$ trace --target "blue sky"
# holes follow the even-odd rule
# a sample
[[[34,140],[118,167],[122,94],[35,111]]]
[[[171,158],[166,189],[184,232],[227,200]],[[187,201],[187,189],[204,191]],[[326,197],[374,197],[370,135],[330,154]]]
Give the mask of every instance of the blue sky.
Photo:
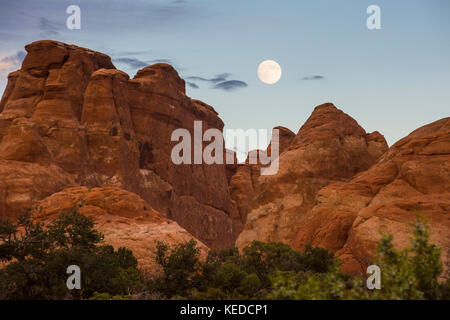
[[[25,44],[39,39],[53,39],[97,50],[109,54],[117,67],[133,76],[141,66],[160,61],[171,63],[192,86],[187,86],[188,95],[213,105],[228,128],[271,128],[278,125],[286,126],[296,133],[317,104],[331,102],[352,116],[369,132],[377,130],[384,134],[390,145],[420,126],[450,115],[450,0],[399,0],[395,1],[365,0],[268,1],[262,0],[178,0],[174,1],[64,0],[0,0],[0,92],[5,88],[7,74],[20,67]],[[284,70],[281,80],[273,85],[262,84],[255,73],[259,63],[267,59],[276,60]],[[65,23],[67,18],[66,7],[76,3],[81,9],[81,30],[67,30]],[[381,30],[368,30],[366,26],[366,8],[373,3],[381,8]]]

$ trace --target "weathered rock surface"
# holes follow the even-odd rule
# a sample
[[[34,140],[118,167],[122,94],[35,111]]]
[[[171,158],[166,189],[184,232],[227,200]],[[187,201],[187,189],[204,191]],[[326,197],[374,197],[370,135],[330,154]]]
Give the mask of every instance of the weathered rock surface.
[[[294,132],[287,128],[282,126],[278,126],[273,128],[273,130],[278,130],[279,134],[279,139],[278,143],[279,153],[280,154],[288,148],[295,137],[296,136]],[[271,154],[271,151],[272,143],[270,143],[265,151],[268,156],[272,155]]]
[[[86,49],[53,41],[38,41],[25,46],[28,53],[20,70],[10,74],[7,87],[0,102],[0,157],[1,161],[0,172],[0,217],[14,217],[30,207],[37,201],[68,186],[75,185],[89,176],[87,151],[85,131],[79,121],[81,115],[84,95],[91,73],[100,68],[114,68],[110,60],[106,55]]]
[[[45,166],[33,163],[5,160],[0,160],[0,220],[16,218],[18,214],[25,212],[35,204],[37,199],[41,199],[70,185],[75,185],[74,178],[69,174],[65,172],[55,165]]]
[[[258,181],[262,188],[257,191],[244,230],[237,240],[237,245],[241,247],[256,239],[264,241],[283,241],[300,250],[307,244],[327,248],[335,252],[343,262],[342,271],[355,274],[363,274],[375,254],[375,247],[381,237],[380,231],[394,235],[394,245],[399,248],[409,245],[413,227],[411,225],[418,213],[426,217],[431,227],[431,241],[441,247],[444,266],[444,276],[449,273],[450,265],[450,152],[450,117],[440,120],[418,129],[395,144],[386,152],[387,147],[383,137],[378,133],[365,134],[355,121],[330,105],[324,105],[316,108],[287,150],[280,157],[280,172],[274,177],[260,177]]]
[[[233,174],[230,179],[229,183],[231,196],[237,206],[241,223],[245,226],[246,219],[258,187],[258,178],[260,175],[261,166],[266,167],[268,165],[262,165],[260,161],[261,154],[270,158],[271,154],[272,140],[266,150],[253,150],[249,152],[246,160],[244,163],[233,166]],[[279,133],[278,148],[278,153],[279,155],[288,148],[295,135],[292,131],[284,127],[279,126],[272,129],[277,129]]]
[[[440,120],[418,129],[389,148],[379,132],[366,133],[355,120],[329,103],[318,106],[296,135],[286,128],[279,127],[279,171],[273,176],[260,175],[261,165],[259,155],[271,155],[272,149],[252,151],[244,164],[174,164],[171,159],[172,148],[180,141],[171,141],[172,132],[183,127],[194,139],[194,121],[202,121],[202,133],[211,128],[223,130],[223,123],[214,108],[207,104],[186,96],[184,81],[169,64],[157,64],[140,69],[133,79],[115,68],[108,56],[91,50],[55,41],[37,41],[26,46],[27,54],[20,70],[11,73],[0,104],[0,219],[12,219],[31,207],[40,220],[52,219],[59,212],[80,203],[85,203],[79,210],[96,220],[108,243],[133,249],[141,265],[151,269],[149,252],[154,248],[153,239],[176,243],[194,237],[211,248],[223,248],[235,243],[241,248],[253,240],[286,242],[296,249],[302,249],[307,243],[331,249],[343,260],[343,271],[360,274],[369,262],[380,237],[379,229],[394,234],[394,242],[399,248],[408,244],[415,210],[425,215],[430,222],[433,241],[442,248],[447,273],[450,268],[450,117]],[[235,157],[232,151],[224,149],[225,153]]]
[[[171,134],[175,129],[186,128],[193,138],[194,120],[202,121],[203,132],[209,128],[223,129],[223,123],[212,107],[200,101],[191,99],[185,95],[185,82],[169,64],[157,64],[143,68],[132,80],[123,72],[115,69],[108,56],[91,50],[55,41],[36,41],[26,46],[27,54],[21,69],[10,74],[8,84],[0,103],[0,218],[12,218],[44,197],[68,187],[82,185],[93,187],[115,186],[137,193],[156,210],[176,221],[208,245],[215,248],[227,247],[233,243],[241,226],[236,225],[238,212],[230,196],[225,165],[187,164],[175,165],[171,160],[172,147],[179,141],[171,141]]]
[[[311,239],[313,243],[330,247],[332,242],[336,242],[333,246],[344,263],[342,267],[344,271],[351,273],[362,273],[370,263],[375,251],[375,247],[381,237],[380,230],[394,236],[394,243],[399,249],[409,245],[413,228],[410,224],[416,220],[416,214],[424,215],[430,226],[431,241],[442,248],[442,260],[444,264],[444,276],[450,276],[450,124],[450,118],[444,118],[416,130],[393,145],[372,168],[354,177],[349,183],[331,185],[321,190],[317,198],[318,203],[312,211],[323,217],[318,228],[319,232]],[[347,235],[338,239],[330,235],[339,233],[339,228],[348,229]],[[296,240],[302,243],[304,235],[299,233]]]
[[[116,187],[89,188],[85,187],[74,187],[65,189],[39,201],[33,212],[35,219],[46,223],[57,217],[64,212],[70,212],[74,206],[77,206],[80,213],[93,219],[96,224],[96,229],[105,235],[104,242],[116,248],[123,247],[131,249],[138,260],[138,267],[148,273],[154,273],[160,270],[155,263],[154,252],[158,241],[164,242],[171,246],[188,241],[192,239],[196,240],[204,256],[208,248],[175,222],[164,217],[158,212],[152,209],[148,203],[135,194]]]
[[[253,240],[270,241],[282,241],[299,248],[301,243],[296,242],[299,230],[310,230],[313,235],[316,231],[315,225],[308,225],[308,218],[314,205],[317,192],[332,181],[345,181],[357,173],[367,169],[377,160],[376,156],[383,153],[387,148],[386,142],[380,144],[377,139],[373,139],[373,134],[369,135],[358,125],[356,121],[329,103],[317,107],[284,152],[280,155],[279,172],[275,175],[258,177],[256,196],[252,202],[251,209],[247,217],[245,228],[237,240],[237,246],[243,247]],[[375,140],[378,145],[370,142]]]

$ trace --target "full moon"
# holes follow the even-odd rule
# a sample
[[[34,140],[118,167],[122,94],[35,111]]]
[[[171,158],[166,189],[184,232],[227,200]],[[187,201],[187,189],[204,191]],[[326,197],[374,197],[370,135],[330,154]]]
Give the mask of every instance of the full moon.
[[[275,61],[271,60],[265,60],[259,64],[257,72],[258,76],[258,77],[263,83],[268,84],[274,84],[280,80],[282,72],[280,65]]]

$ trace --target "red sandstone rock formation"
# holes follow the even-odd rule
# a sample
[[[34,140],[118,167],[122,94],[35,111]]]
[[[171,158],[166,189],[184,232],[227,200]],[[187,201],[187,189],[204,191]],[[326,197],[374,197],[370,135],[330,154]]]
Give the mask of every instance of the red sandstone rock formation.
[[[362,273],[371,262],[371,258],[375,253],[375,247],[381,237],[380,231],[394,236],[394,244],[399,248],[408,247],[413,228],[410,224],[415,221],[417,214],[424,216],[430,225],[431,241],[442,249],[442,260],[444,264],[444,276],[450,269],[450,118],[444,118],[416,130],[393,145],[380,159],[377,163],[368,170],[356,176],[349,182],[332,184],[321,190],[317,198],[317,203],[311,214],[322,216],[315,235],[306,240],[306,233],[298,232],[296,239],[297,244],[308,240],[314,244],[333,248],[344,262],[342,269],[350,273]],[[344,233],[338,230],[347,230],[344,236],[331,236]]]
[[[386,142],[380,144],[377,139],[370,138],[374,135],[369,135],[358,125],[356,121],[329,103],[317,107],[284,152],[280,156],[279,170],[277,174],[272,176],[259,176],[258,181],[258,189],[247,218],[245,229],[240,235],[237,241],[238,247],[243,247],[253,240],[270,241],[282,241],[300,248],[295,241],[300,230],[310,230],[313,234],[316,230],[314,225],[307,225],[307,219],[310,211],[314,206],[317,192],[332,181],[337,180],[346,181],[357,173],[367,169],[377,160],[375,156],[382,153],[388,148]]]
[[[232,175],[229,183],[231,196],[237,206],[241,223],[244,225],[249,211],[258,187],[258,178],[260,174],[261,165],[259,156],[262,154],[271,157],[271,151],[272,141],[265,151],[261,150],[254,150],[250,151],[245,162],[234,167],[234,175]],[[293,132],[287,128],[279,126],[274,128],[275,129],[279,130],[278,154],[280,154],[287,149],[295,136]]]
[[[89,188],[85,187],[74,187],[65,189],[39,201],[33,212],[36,220],[46,223],[54,219],[64,212],[70,212],[74,206],[77,206],[80,213],[93,219],[96,224],[96,229],[105,235],[104,242],[117,248],[124,247],[131,249],[138,260],[138,267],[148,273],[157,273],[159,269],[155,262],[154,255],[157,242],[162,241],[171,246],[194,239],[202,250],[202,256],[206,255],[207,247],[173,221],[164,217],[158,212],[152,209],[148,203],[135,194],[116,187]]]
[[[417,213],[425,216],[431,227],[431,241],[441,247],[444,266],[444,274],[450,271],[450,188],[450,117],[440,120],[418,129],[395,144],[386,152],[387,147],[383,137],[378,133],[365,134],[355,121],[330,104],[317,107],[286,151],[281,155],[280,172],[274,177],[260,177],[258,181],[262,188],[257,191],[244,230],[237,240],[237,245],[241,247],[253,240],[272,241],[283,241],[300,250],[307,244],[327,248],[335,252],[343,262],[342,271],[355,274],[363,274],[375,254],[375,247],[381,237],[380,231],[394,235],[394,243],[399,249],[408,245],[413,230],[410,223],[414,221]]]
[[[54,41],[37,41],[26,46],[27,55],[20,70],[10,74],[8,83],[0,104],[0,218],[13,217],[45,197],[66,187],[81,185],[90,186],[115,186],[137,193],[156,210],[176,221],[208,245],[215,248],[226,247],[232,244],[237,235],[237,226],[233,229],[233,218],[236,222],[237,210],[230,197],[225,165],[174,165],[170,158],[172,148],[177,142],[171,142],[172,131],[179,128],[185,128],[193,134],[194,119],[202,121],[204,131],[209,128],[222,129],[224,125],[212,107],[200,101],[191,99],[185,95],[185,83],[171,66],[166,64],[157,64],[141,69],[132,80],[123,72],[115,69],[108,56],[91,50]]]
[[[26,46],[27,54],[21,69],[9,75],[8,83],[0,103],[0,219],[13,219],[20,213],[32,207],[39,220],[47,221],[62,211],[82,202],[81,212],[94,218],[108,243],[133,249],[142,267],[152,269],[151,257],[147,255],[154,246],[153,240],[161,240],[171,243],[197,238],[211,248],[223,248],[231,245],[246,224],[236,243],[240,248],[253,240],[285,242],[300,250],[308,243],[331,249],[343,260],[343,271],[360,274],[369,263],[382,229],[394,235],[394,244],[400,247],[407,245],[416,211],[426,216],[431,224],[432,240],[442,248],[446,273],[450,268],[450,220],[448,216],[450,205],[450,118],[443,119],[418,129],[389,148],[380,132],[367,133],[349,116],[329,103],[317,107],[296,135],[280,126],[280,141],[279,172],[272,176],[260,176],[261,163],[251,164],[249,160],[261,153],[270,154],[272,149],[251,152],[245,164],[219,165],[174,165],[171,159],[173,129],[185,128],[193,135],[194,120],[201,120],[203,132],[209,128],[223,129],[223,124],[212,106],[186,96],[184,81],[170,65],[158,64],[141,69],[132,80],[123,72],[115,69],[108,56],[91,50],[54,41],[38,41]]]

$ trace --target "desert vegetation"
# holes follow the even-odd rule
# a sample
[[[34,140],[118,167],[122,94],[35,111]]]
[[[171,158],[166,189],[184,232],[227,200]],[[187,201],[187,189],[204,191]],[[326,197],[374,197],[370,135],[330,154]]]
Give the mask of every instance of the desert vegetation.
[[[97,231],[92,220],[80,214],[76,207],[70,212],[64,213],[47,225],[33,222],[29,214],[22,215],[16,223],[4,222],[0,224],[0,256],[3,266],[0,270],[0,299],[253,299],[450,299],[450,281],[439,281],[442,270],[439,248],[430,242],[428,226],[419,218],[415,223],[410,246],[403,250],[395,250],[391,235],[384,235],[377,248],[378,255],[374,261],[382,270],[382,285],[380,290],[367,290],[365,279],[344,274],[339,270],[340,261],[327,249],[308,246],[301,252],[294,250],[286,244],[277,242],[267,243],[255,241],[240,251],[235,247],[224,250],[210,250],[205,259],[201,258],[200,249],[194,239],[171,247],[163,242],[156,243],[155,258],[160,271],[150,277],[139,271],[137,261],[131,250],[124,248],[115,249],[111,246],[103,244],[103,235]],[[67,265],[79,265],[82,271],[81,289],[67,290]]]

